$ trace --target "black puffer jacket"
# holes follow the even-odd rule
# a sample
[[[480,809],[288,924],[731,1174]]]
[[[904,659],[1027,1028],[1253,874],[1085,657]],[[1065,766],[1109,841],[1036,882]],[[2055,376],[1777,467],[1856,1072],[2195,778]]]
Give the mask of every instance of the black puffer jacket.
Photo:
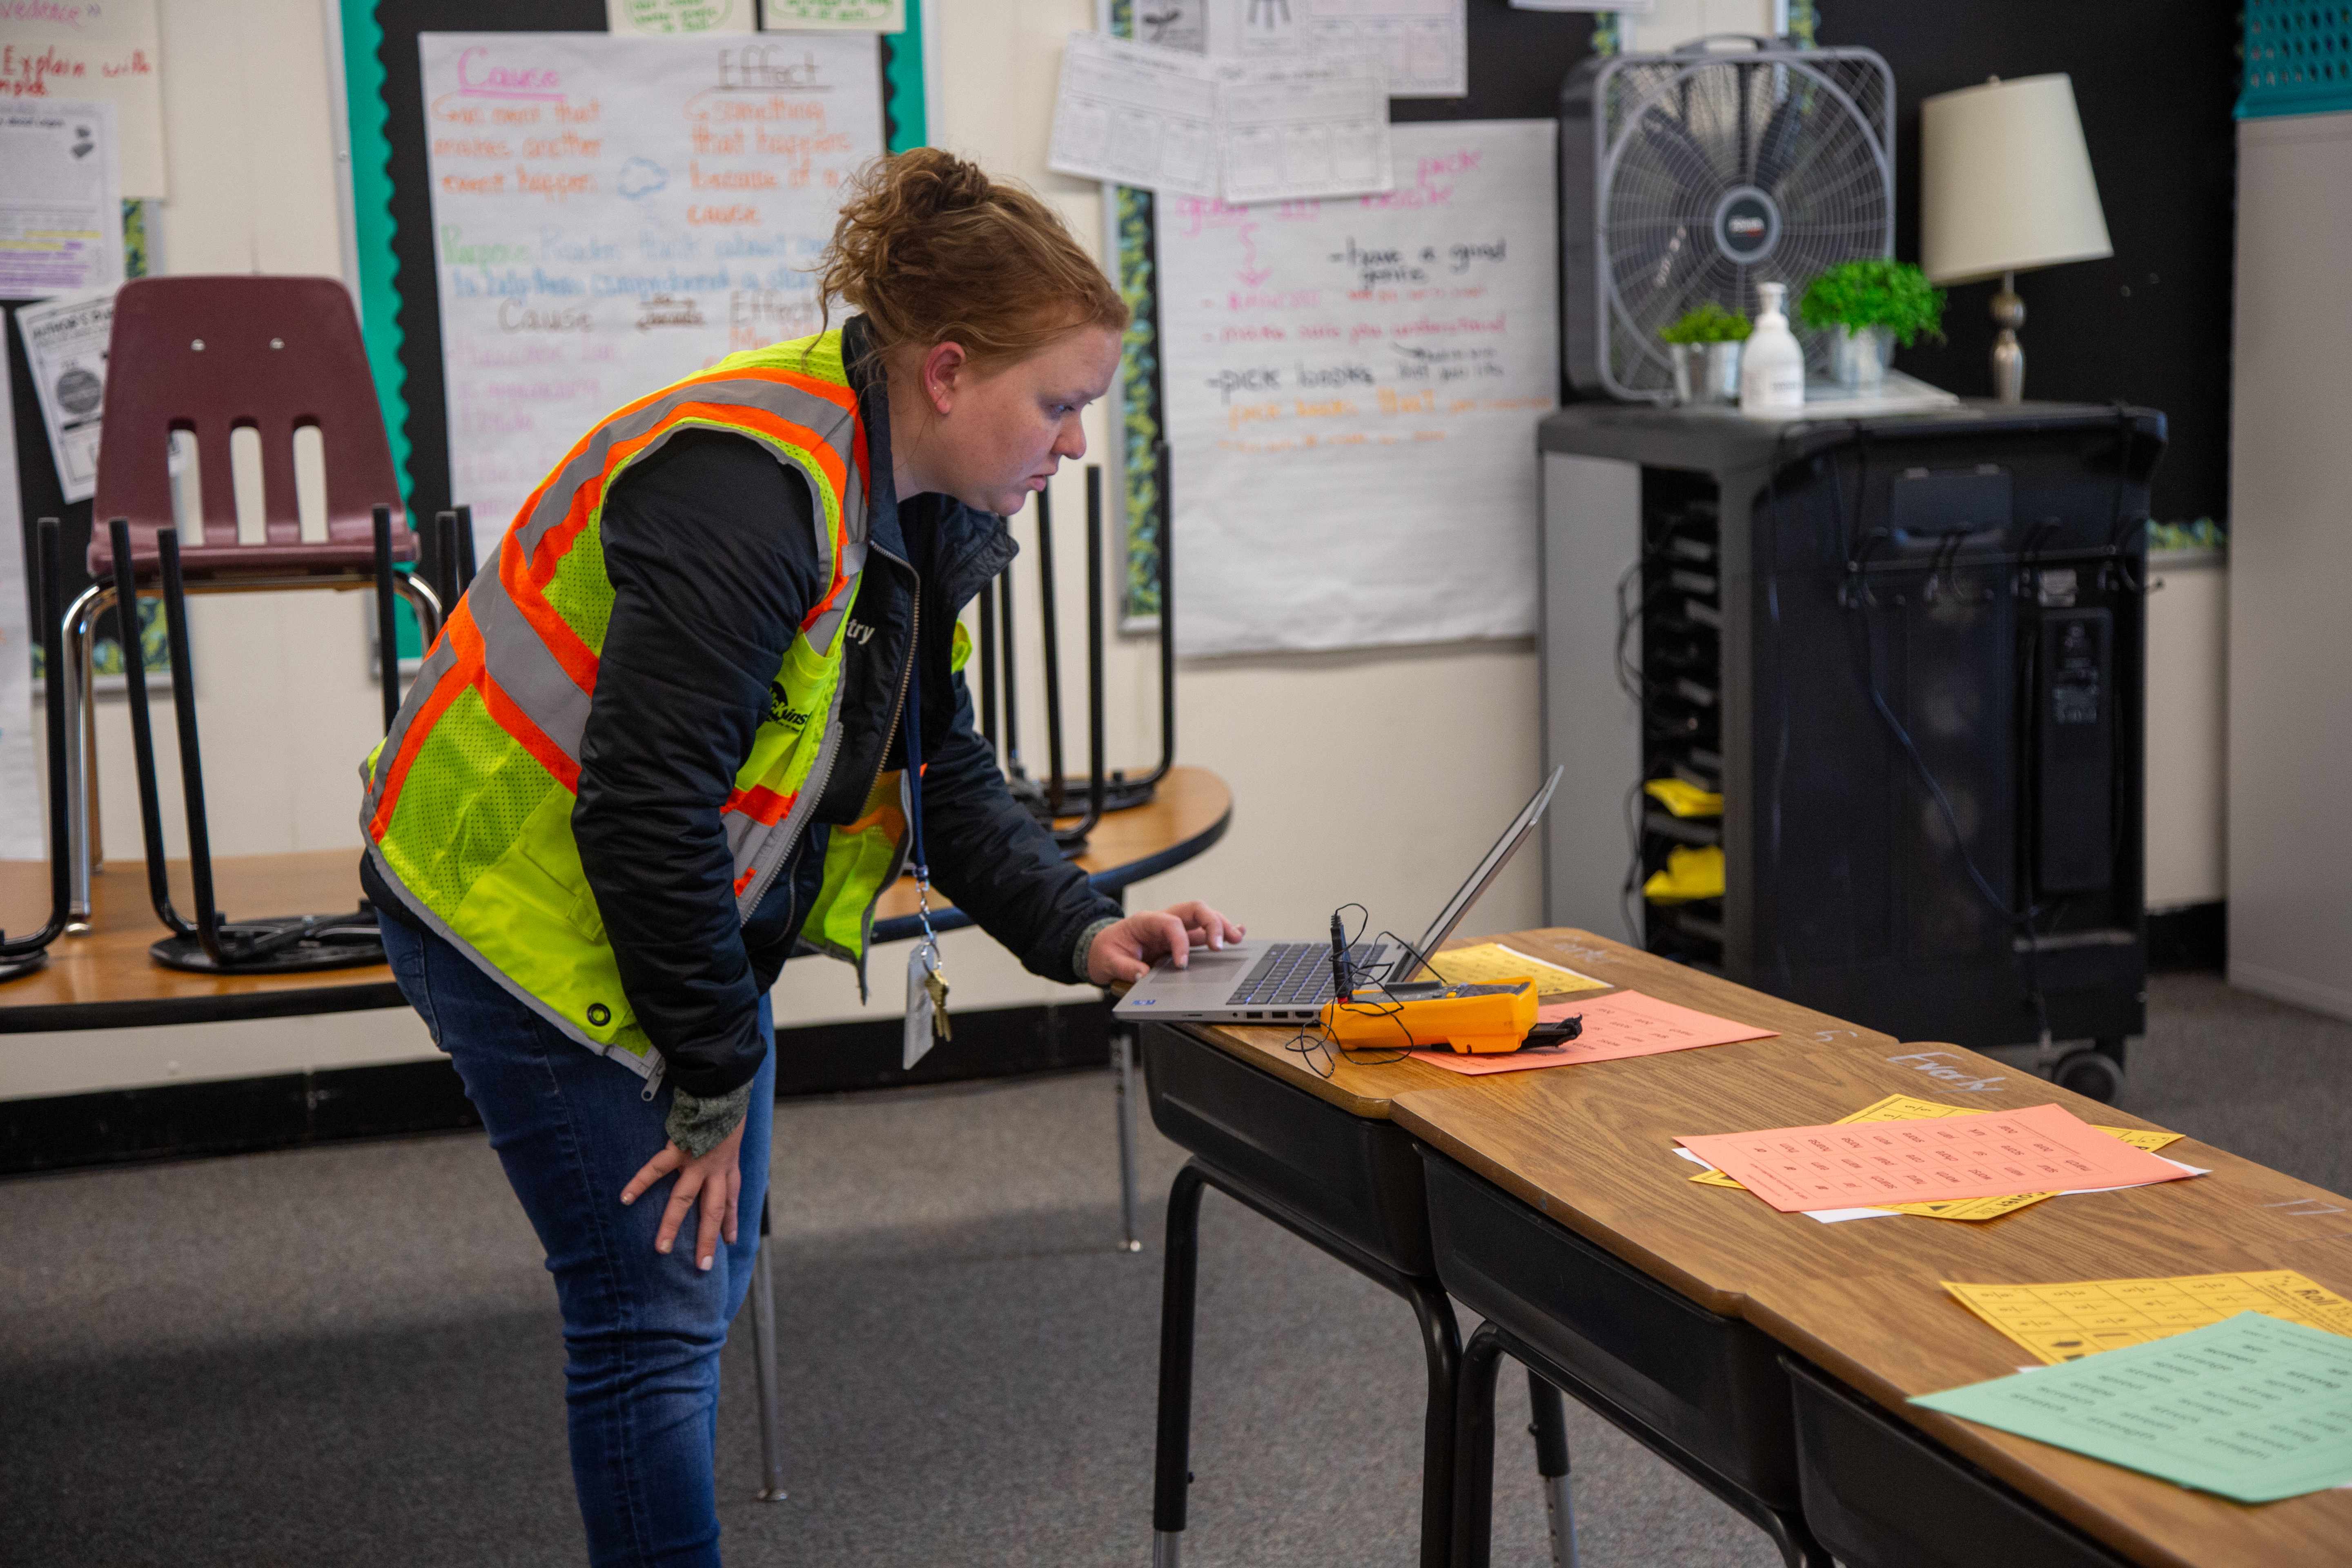
[[[1121,911],[1062,858],[1051,837],[1010,796],[991,749],[975,732],[970,694],[950,664],[952,626],[962,606],[1012,560],[1016,549],[1002,520],[933,493],[899,504],[893,494],[887,399],[878,371],[860,368],[864,322],[852,319],[844,341],[866,431],[870,465],[868,556],[849,624],[843,707],[845,742],[803,840],[750,921],[738,923],[721,809],[769,701],[769,685],[799,624],[824,587],[807,485],[752,440],[713,431],[682,434],[633,467],[608,497],[599,528],[614,596],[583,741],[572,831],[632,1006],[665,1058],[669,1081],[702,1099],[721,1096],[752,1078],[763,1056],[755,1010],[792,950],[821,882],[825,828],[856,820],[879,769],[903,767],[903,737],[893,726],[910,646],[921,661],[925,843],[935,885],[1040,976],[1072,983],[1076,943],[1087,926]],[[370,897],[398,918],[400,902],[372,885]]]

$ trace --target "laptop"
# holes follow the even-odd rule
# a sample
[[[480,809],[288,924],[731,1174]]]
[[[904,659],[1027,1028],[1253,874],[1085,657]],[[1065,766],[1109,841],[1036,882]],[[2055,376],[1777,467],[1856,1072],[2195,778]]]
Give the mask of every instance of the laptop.
[[[1331,940],[1328,935],[1312,941],[1291,942],[1249,939],[1217,951],[1194,946],[1183,970],[1161,960],[1113,1009],[1117,1016],[1261,1025],[1311,1021],[1335,994]],[[1360,941],[1349,949],[1350,973],[1357,987],[1378,984],[1391,989],[1419,984],[1437,989],[1436,982],[1415,982],[1426,957],[1444,942],[1529,836],[1547,807],[1565,769],[1556,767],[1410,950],[1388,942]]]

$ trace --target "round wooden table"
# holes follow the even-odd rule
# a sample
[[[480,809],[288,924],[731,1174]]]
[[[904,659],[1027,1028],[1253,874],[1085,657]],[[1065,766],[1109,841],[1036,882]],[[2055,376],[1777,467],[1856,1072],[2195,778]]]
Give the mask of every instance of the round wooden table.
[[[125,860],[93,873],[90,932],[57,940],[42,970],[0,986],[0,1034],[245,1020],[394,1007],[406,1005],[383,964],[303,974],[247,976],[202,974],[165,969],[150,959],[147,948],[165,933],[150,908],[143,864]],[[1077,862],[1097,889],[1117,898],[1132,883],[1185,863],[1218,842],[1230,822],[1233,797],[1222,780],[1205,769],[1178,766],[1162,781],[1151,803],[1104,817]],[[234,919],[353,909],[360,896],[355,852],[334,850],[271,856],[222,858],[214,862],[217,905]],[[0,862],[0,915],[10,928],[35,924],[48,898],[48,867],[37,862]],[[909,939],[919,932],[913,881],[905,879],[882,898],[873,935],[877,944]],[[968,926],[970,918],[935,899],[931,923],[939,931]],[[174,885],[185,888],[185,866],[174,862]]]

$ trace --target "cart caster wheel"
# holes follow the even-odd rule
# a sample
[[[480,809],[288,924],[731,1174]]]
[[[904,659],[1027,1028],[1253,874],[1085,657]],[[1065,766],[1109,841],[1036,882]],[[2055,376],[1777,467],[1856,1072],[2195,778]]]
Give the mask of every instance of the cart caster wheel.
[[[2060,1060],[2052,1075],[2056,1085],[2104,1103],[2113,1103],[2120,1094],[2125,1078],[2122,1067],[2106,1055],[2092,1048],[2074,1052]]]

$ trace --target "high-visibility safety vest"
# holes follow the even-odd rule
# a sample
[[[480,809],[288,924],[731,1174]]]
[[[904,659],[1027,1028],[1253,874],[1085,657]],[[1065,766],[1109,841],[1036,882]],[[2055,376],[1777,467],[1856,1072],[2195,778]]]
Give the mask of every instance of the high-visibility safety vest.
[[[869,454],[838,331],[736,354],[618,410],[587,434],[524,503],[491,564],[469,586],[429,652],[389,734],[367,761],[362,823],[377,866],[417,914],[569,1036],[651,1077],[660,1059],[630,1006],[571,830],[582,742],[614,592],[604,568],[599,524],[606,495],[629,468],[681,429],[724,430],[754,439],[809,482],[829,563],[827,593],[809,609],[780,667],[770,705],[724,806],[739,921],[749,920],[799,840],[842,745],[843,629],[866,562]],[[881,773],[856,822],[829,830],[821,892],[802,927],[803,941],[861,966],[875,901],[900,873],[905,827],[898,772]]]

